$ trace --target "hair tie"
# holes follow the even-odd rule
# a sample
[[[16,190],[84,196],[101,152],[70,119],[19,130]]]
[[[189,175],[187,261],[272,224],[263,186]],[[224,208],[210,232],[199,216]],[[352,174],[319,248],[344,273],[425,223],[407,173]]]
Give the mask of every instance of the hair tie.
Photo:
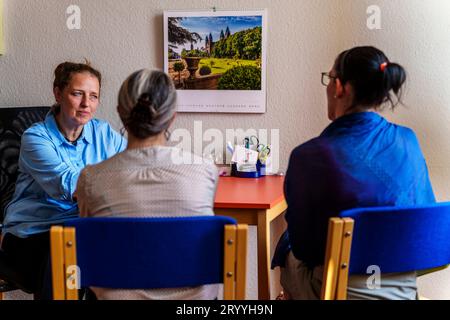
[[[380,65],[380,69],[383,73],[384,72],[388,65],[388,64],[389,63],[385,62],[381,64]]]

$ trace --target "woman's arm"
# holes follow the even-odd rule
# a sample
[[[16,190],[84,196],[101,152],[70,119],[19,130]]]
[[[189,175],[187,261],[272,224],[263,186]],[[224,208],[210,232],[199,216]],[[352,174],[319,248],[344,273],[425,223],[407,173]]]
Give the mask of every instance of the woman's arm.
[[[339,190],[340,186],[339,170],[334,163],[327,147],[318,142],[313,140],[295,149],[291,155],[285,181],[285,196],[288,206],[285,217],[288,224],[289,241],[293,252],[297,259],[316,264],[323,263],[324,254],[327,232],[328,220],[331,215],[337,214],[340,200],[343,196]]]
[[[73,168],[66,163],[57,150],[55,144],[47,137],[39,133],[31,131],[26,131],[22,137],[19,164],[20,170],[31,175],[33,178],[49,196],[57,200],[73,201],[72,196],[76,186],[80,170]]]

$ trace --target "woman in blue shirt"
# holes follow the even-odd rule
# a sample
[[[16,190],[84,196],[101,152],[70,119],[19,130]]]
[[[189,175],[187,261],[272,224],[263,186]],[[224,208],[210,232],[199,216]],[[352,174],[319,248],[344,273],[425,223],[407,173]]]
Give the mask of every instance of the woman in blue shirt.
[[[383,52],[373,47],[356,47],[339,54],[330,72],[322,74],[322,84],[327,87],[328,117],[332,122],[319,136],[295,148],[290,157],[285,183],[285,194],[288,207],[285,218],[289,227],[278,243],[271,267],[281,266],[281,283],[287,296],[294,299],[318,299],[320,295],[328,225],[329,218],[337,215],[343,210],[357,207],[418,205],[435,202],[426,164],[415,135],[411,129],[390,123],[375,112],[387,104],[393,109],[400,100],[401,90],[406,78],[405,70],[398,64],[390,62]],[[366,285],[367,276],[349,276],[348,299],[416,299],[416,273],[403,274],[382,274],[381,290],[369,290]]]
[[[5,213],[2,248],[19,272],[25,276],[28,288],[35,293],[35,298],[51,298],[49,288],[45,288],[49,279],[44,280],[44,275],[48,271],[49,251],[49,230],[51,225],[58,224],[68,219],[77,217],[78,211],[75,189],[80,172],[86,165],[98,163],[125,149],[126,145],[125,139],[111,128],[108,123],[93,118],[98,106],[101,84],[101,74],[89,65],[66,62],[56,68],[53,88],[56,102],[44,121],[34,125],[23,133],[19,161],[19,173],[13,198],[6,208]]]

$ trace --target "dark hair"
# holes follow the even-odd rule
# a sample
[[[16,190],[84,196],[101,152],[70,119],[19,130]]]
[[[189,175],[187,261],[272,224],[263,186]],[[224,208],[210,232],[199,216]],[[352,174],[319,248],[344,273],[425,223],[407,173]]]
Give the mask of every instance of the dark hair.
[[[381,50],[371,46],[353,47],[352,49],[340,53],[336,60],[334,68],[337,76],[343,84],[349,82],[352,86],[354,90],[354,97],[351,108],[358,107],[363,107],[369,109],[374,107],[378,108],[389,102],[391,108],[394,109],[397,104],[401,103],[402,87],[406,79],[406,72],[402,66],[396,63],[392,63]]]
[[[102,77],[100,72],[92,67],[88,61],[84,63],[80,63],[64,62],[58,65],[55,70],[54,73],[55,78],[53,84],[53,88],[57,88],[61,91],[65,89],[70,82],[72,78],[73,74],[86,72],[89,73],[98,79],[100,88],[101,86]],[[52,107],[52,111],[56,114],[60,111],[60,107],[57,103]]]
[[[132,73],[125,81],[119,91],[118,108],[119,115],[126,129],[136,138],[143,139],[156,135],[168,129],[176,110],[176,90],[170,77],[162,71],[152,71],[145,69]]]

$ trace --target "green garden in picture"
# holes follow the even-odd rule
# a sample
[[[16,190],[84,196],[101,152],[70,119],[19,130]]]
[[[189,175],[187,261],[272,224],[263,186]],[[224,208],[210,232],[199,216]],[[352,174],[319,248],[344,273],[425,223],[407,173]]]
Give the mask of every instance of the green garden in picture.
[[[221,16],[219,17],[169,17],[168,24],[168,36],[169,40],[168,53],[168,71],[178,89],[185,90],[261,90],[262,66],[262,16]]]

